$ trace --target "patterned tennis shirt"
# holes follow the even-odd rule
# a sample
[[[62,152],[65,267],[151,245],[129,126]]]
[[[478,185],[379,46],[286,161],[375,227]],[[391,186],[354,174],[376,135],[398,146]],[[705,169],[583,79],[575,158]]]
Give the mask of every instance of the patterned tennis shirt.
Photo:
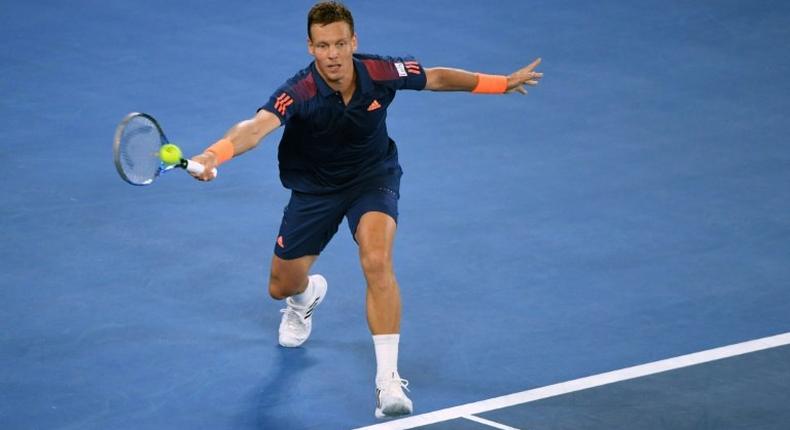
[[[386,124],[387,109],[394,99],[397,89],[423,90],[426,84],[425,71],[419,62],[411,58],[397,58],[354,53],[353,62],[356,73],[356,89],[348,105],[344,104],[341,94],[329,87],[318,72],[314,62],[284,83],[261,108],[277,115],[285,126],[278,150],[280,178],[285,187],[298,192],[324,194],[342,190],[370,179],[401,172],[395,143],[388,135]]]

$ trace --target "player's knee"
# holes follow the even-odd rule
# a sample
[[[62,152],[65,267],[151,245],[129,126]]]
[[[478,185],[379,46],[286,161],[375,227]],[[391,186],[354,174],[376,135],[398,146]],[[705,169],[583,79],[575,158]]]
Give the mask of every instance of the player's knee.
[[[361,257],[361,264],[367,278],[374,278],[391,275],[392,271],[391,257],[388,253],[381,251],[371,251],[363,253]]]
[[[274,273],[271,273],[269,279],[269,286],[268,290],[271,297],[276,300],[282,300],[293,295],[292,292],[294,289],[292,283],[280,276]]]
[[[283,291],[277,283],[273,282],[270,280],[268,288],[269,296],[276,300],[282,300],[288,297],[283,294]]]

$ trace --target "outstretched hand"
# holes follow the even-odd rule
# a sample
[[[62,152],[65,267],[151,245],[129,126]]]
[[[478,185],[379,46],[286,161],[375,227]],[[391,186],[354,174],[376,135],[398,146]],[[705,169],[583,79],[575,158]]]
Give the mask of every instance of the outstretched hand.
[[[209,181],[214,180],[215,176],[213,172],[217,166],[217,162],[216,157],[213,153],[208,152],[204,152],[191,158],[191,160],[199,163],[203,165],[205,169],[202,173],[198,174],[189,172],[192,176],[201,181]]]
[[[533,70],[542,62],[540,57],[527,66],[509,75],[508,78],[507,93],[517,92],[526,96],[527,92],[525,85],[534,86],[538,85],[539,81],[543,76],[544,74]]]

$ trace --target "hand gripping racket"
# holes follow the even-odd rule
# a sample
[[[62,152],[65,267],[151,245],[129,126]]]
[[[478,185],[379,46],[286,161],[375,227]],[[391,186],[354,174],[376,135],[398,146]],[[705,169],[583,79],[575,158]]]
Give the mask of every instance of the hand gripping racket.
[[[205,170],[203,164],[180,157],[180,150],[169,142],[158,122],[151,115],[135,112],[127,115],[116,128],[113,147],[115,166],[122,179],[133,185],[140,186],[149,185],[161,174],[177,167],[185,169],[191,173],[200,174]],[[178,159],[168,160],[174,163],[165,163],[159,153],[165,145],[175,148]],[[213,172],[216,177],[217,172],[214,168]]]

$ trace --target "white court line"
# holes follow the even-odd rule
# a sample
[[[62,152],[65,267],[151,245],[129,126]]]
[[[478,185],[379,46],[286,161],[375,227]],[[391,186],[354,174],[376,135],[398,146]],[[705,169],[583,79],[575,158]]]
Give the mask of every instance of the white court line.
[[[521,392],[405,418],[359,428],[354,430],[402,430],[454,419],[569,393],[613,383],[641,377],[731,357],[790,344],[790,332],[744,342],[622,369]]]
[[[512,427],[496,422],[479,417],[472,415],[467,415],[462,417],[462,418],[473,421],[501,430],[519,430],[519,429]]]

